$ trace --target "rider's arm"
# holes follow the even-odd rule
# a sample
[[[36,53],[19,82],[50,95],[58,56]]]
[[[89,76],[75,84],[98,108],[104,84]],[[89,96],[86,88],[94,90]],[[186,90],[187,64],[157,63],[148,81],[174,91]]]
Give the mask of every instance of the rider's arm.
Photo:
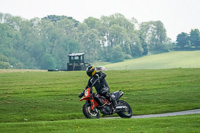
[[[88,83],[85,89],[86,89],[92,86],[92,84],[90,80],[91,80],[91,77],[88,81]]]
[[[106,76],[106,74],[101,71],[100,70],[100,75],[99,79],[101,80],[105,78]]]
[[[79,94],[80,99],[82,96],[83,96],[86,89],[92,86],[91,81],[90,83],[90,78],[86,87],[83,91],[83,92]]]

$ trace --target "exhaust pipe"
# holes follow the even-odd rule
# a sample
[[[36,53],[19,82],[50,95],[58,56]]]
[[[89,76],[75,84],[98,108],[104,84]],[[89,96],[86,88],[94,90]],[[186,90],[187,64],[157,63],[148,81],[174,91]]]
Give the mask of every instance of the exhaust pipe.
[[[117,106],[116,109],[127,109],[127,107],[125,106]]]

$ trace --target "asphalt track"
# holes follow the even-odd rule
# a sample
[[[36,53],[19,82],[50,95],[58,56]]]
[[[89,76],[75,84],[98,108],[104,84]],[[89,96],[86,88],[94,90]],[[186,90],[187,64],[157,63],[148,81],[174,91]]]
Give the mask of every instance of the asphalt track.
[[[146,118],[161,117],[172,116],[183,115],[196,114],[200,114],[200,109],[196,109],[192,110],[182,111],[176,112],[166,113],[160,114],[156,114],[142,115],[134,115],[131,117],[132,119],[137,118]],[[119,117],[108,117],[104,118],[101,119],[110,119],[121,118]]]

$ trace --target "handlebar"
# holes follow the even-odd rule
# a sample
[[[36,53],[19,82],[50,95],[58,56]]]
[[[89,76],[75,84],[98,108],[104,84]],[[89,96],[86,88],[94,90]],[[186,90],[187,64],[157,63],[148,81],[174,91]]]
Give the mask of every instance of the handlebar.
[[[81,98],[84,94],[84,92],[83,92],[79,94],[79,98]]]
[[[93,83],[91,87],[89,88],[93,89],[92,88],[96,83],[96,82],[100,80],[100,78],[97,78]],[[85,89],[84,90],[84,91],[77,96],[80,98],[84,95],[84,93],[87,88]]]

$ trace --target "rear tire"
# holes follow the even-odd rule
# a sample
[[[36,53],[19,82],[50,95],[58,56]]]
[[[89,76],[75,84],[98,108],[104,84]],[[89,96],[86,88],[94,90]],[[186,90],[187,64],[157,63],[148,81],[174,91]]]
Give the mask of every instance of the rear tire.
[[[89,103],[85,103],[83,106],[82,110],[84,115],[85,115],[86,118],[95,119],[100,117],[99,113],[97,109],[93,109],[96,111],[91,110],[91,107]],[[98,113],[97,114],[97,112],[98,112]]]
[[[126,102],[122,100],[120,100],[119,99],[118,104],[122,106],[126,106],[128,108],[124,110],[126,111],[119,112],[117,113],[120,117],[125,118],[131,118],[132,114],[132,110],[129,104]]]

